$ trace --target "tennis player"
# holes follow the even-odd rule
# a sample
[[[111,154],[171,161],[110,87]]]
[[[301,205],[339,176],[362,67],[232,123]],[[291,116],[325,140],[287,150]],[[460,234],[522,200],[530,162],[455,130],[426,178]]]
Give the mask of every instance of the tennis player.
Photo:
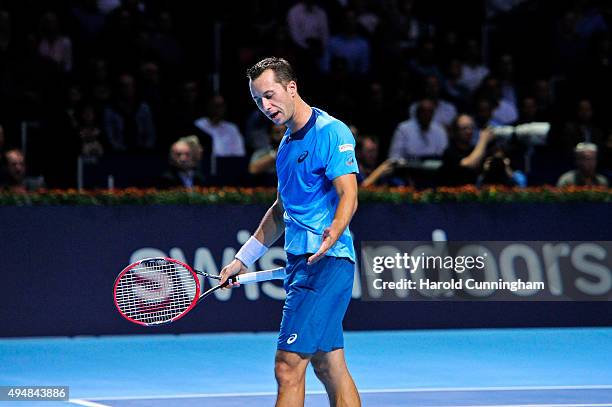
[[[360,406],[360,397],[345,363],[342,322],[351,297],[354,274],[355,251],[348,225],[357,208],[357,164],[354,151],[355,141],[348,127],[322,110],[310,106],[300,97],[293,69],[286,60],[278,58],[266,58],[247,70],[251,95],[260,110],[274,123],[284,125],[288,128],[279,146],[276,161],[278,180],[277,199],[264,216],[256,231],[237,253],[234,260],[221,270],[222,284],[231,276],[245,272],[284,232],[287,257],[287,276],[284,282],[287,295],[284,305],[275,361],[275,375],[278,385],[277,406],[303,406],[305,394],[305,372],[310,361],[318,378],[323,382],[332,406]]]

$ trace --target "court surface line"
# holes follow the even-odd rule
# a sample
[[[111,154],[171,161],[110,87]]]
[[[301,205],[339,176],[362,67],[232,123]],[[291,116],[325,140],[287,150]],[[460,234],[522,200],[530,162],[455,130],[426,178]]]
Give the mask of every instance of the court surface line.
[[[94,402],[86,400],[80,399],[70,399],[69,402],[75,404],[84,406],[89,407],[111,407],[111,406],[104,404]]]
[[[565,390],[603,390],[612,389],[612,384],[605,384],[603,385],[577,385],[555,386],[525,386],[491,387],[457,387],[435,388],[376,389],[368,389],[358,390],[363,394],[390,393],[410,393],[433,392],[465,392],[508,391],[530,391]],[[231,393],[201,393],[170,395],[125,396],[93,397],[86,397],[87,400],[129,400],[152,399],[170,399],[193,398],[211,398],[265,396],[271,396],[276,395],[276,392],[235,392]],[[307,391],[306,394],[312,395],[325,394],[325,391]],[[538,404],[538,406],[547,406],[550,404]],[[578,406],[586,406],[583,403]],[[603,404],[604,407],[610,404]]]

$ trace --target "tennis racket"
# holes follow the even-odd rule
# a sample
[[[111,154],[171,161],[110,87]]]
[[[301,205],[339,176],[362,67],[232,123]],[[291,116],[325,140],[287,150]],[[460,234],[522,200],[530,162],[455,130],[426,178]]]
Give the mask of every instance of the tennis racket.
[[[113,293],[115,305],[121,315],[129,321],[141,325],[150,326],[173,322],[179,319],[195,307],[198,302],[231,283],[247,284],[275,279],[284,279],[286,269],[282,267],[263,271],[247,273],[235,276],[224,283],[211,288],[202,293],[198,275],[209,278],[220,280],[220,276],[206,273],[193,269],[188,265],[175,259],[162,257],[154,257],[140,260],[124,268],[115,280]]]

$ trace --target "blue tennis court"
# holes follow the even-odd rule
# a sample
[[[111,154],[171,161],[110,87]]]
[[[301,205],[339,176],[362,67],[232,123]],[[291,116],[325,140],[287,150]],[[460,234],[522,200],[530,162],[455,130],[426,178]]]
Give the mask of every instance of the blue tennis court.
[[[365,406],[419,406],[428,407],[505,406],[612,406],[612,328],[581,328],[539,329],[382,331],[346,333],[347,358]],[[274,403],[275,384],[272,370],[276,339],[276,333],[242,334],[154,335],[62,338],[25,338],[0,340],[0,383],[14,385],[70,385],[70,403],[47,402],[43,405],[122,406],[268,406]],[[307,379],[307,406],[327,406],[328,402],[322,387],[310,370]],[[41,403],[18,402],[19,407]]]

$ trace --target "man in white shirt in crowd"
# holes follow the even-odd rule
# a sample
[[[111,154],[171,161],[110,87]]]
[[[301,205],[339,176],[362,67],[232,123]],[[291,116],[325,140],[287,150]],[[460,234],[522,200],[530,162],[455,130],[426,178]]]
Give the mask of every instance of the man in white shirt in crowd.
[[[458,83],[468,89],[470,93],[473,93],[480,85],[484,79],[489,73],[489,69],[484,65],[482,63],[478,41],[472,39],[467,42],[466,47],[466,56],[461,69],[461,76]]]
[[[211,98],[208,107],[208,117],[203,117],[195,121],[194,125],[212,138],[212,155],[215,157],[242,157],[246,155],[244,140],[237,125],[229,121],[225,121],[226,105],[224,98],[220,95],[216,95]]]
[[[325,10],[315,4],[315,0],[304,0],[297,2],[294,6],[289,9],[287,16],[287,22],[290,34],[293,42],[303,49],[307,49],[311,47],[310,41],[316,41],[325,50],[329,36],[328,19]]]
[[[457,109],[453,104],[442,99],[440,97],[441,86],[438,77],[434,75],[428,75],[425,80],[424,97],[433,101],[435,106],[432,120],[448,129],[457,115]],[[415,117],[418,104],[418,102],[414,102],[410,107],[410,116],[411,118]]]
[[[448,145],[448,140],[447,133],[443,126],[437,123],[432,120],[435,108],[434,102],[429,99],[422,99],[417,107],[415,117],[400,123],[396,128],[390,147],[389,157],[393,159],[408,159],[441,156]]]

